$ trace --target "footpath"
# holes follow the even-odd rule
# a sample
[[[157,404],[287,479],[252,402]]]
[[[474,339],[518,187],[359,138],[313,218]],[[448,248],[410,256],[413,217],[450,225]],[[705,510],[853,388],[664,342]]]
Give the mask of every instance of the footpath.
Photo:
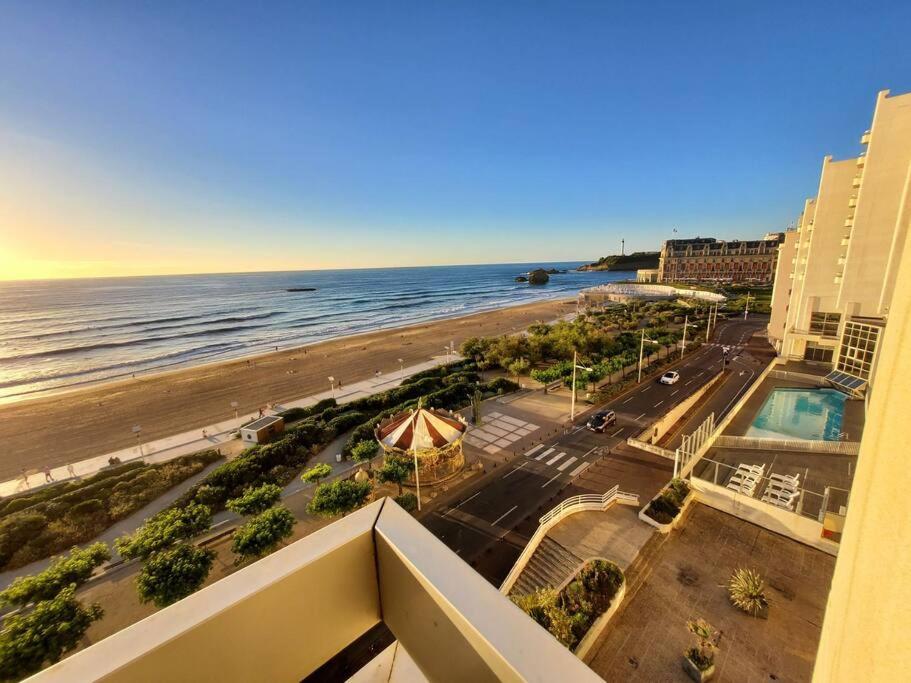
[[[36,490],[52,483],[91,476],[110,464],[113,458],[121,463],[142,460],[150,464],[164,462],[182,456],[208,449],[227,450],[240,443],[235,437],[236,432],[245,424],[257,418],[258,414],[244,415],[149,442],[142,442],[140,433],[135,446],[100,455],[77,462],[51,469],[48,476],[43,472],[30,472],[14,479],[0,482],[0,498],[27,491]],[[334,398],[342,404],[399,386],[405,379],[422,371],[462,359],[458,354],[434,356],[430,361],[403,368],[400,372],[388,375],[382,375],[281,404],[274,404],[263,414],[272,415],[291,408],[307,407],[327,398]],[[332,461],[334,471],[339,463]]]

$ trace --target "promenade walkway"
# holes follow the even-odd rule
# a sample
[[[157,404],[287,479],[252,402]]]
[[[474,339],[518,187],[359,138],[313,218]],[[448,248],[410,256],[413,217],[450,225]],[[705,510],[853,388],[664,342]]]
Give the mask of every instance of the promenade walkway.
[[[108,465],[111,458],[118,458],[122,463],[142,459],[148,463],[164,462],[185,455],[208,449],[224,448],[238,443],[232,436],[241,426],[259,416],[243,414],[231,419],[193,429],[168,437],[145,443],[141,442],[141,434],[136,446],[98,455],[72,464],[55,468],[49,472],[54,481],[48,481],[43,472],[29,471],[27,475],[0,483],[0,496],[4,497],[28,490],[35,490],[51,483],[92,475]],[[281,404],[272,405],[264,414],[274,414],[290,408],[310,406],[321,400],[332,397],[342,404],[398,386],[405,379],[419,372],[461,359],[456,353],[448,356],[434,356],[431,360],[404,368],[398,373],[383,375]]]

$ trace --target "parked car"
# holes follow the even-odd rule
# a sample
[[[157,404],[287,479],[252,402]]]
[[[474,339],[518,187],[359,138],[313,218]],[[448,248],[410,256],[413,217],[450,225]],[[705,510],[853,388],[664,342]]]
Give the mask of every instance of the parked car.
[[[605,428],[616,423],[616,415],[614,411],[603,411],[595,414],[587,421],[586,428],[592,431],[600,433],[604,431]]]
[[[662,375],[659,381],[662,384],[670,385],[674,384],[679,381],[680,377],[679,373],[676,371],[668,371]]]

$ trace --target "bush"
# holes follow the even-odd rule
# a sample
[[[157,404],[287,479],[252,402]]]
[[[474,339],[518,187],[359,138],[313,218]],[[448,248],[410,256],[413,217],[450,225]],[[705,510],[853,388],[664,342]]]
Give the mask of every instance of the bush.
[[[156,607],[162,608],[190,595],[201,587],[210,572],[216,554],[213,550],[200,548],[186,543],[180,543],[171,548],[153,553],[144,564],[136,580],[140,601],[144,603],[152,602]]]
[[[372,439],[358,442],[351,450],[351,457],[357,462],[364,462],[370,460],[377,454],[378,446],[377,442],[371,438]]]
[[[289,509],[283,506],[278,506],[267,510],[258,515],[236,530],[233,537],[232,550],[238,557],[240,561],[263,556],[273,550],[285,539],[291,536],[293,532],[293,527],[296,522],[294,516]]]
[[[110,560],[111,554],[106,543],[98,542],[84,549],[73,548],[68,556],[56,558],[47,569],[35,575],[16,578],[11,585],[0,593],[0,604],[9,605],[24,606],[31,602],[51,599],[71,584],[78,587],[90,578],[95,568],[104,562]]]
[[[519,389],[519,385],[515,382],[502,377],[489,381],[485,386],[485,393],[504,394],[516,391]]]
[[[33,610],[10,615],[5,618],[0,636],[0,676],[3,680],[20,679],[39,670],[48,662],[56,662],[67,652],[76,648],[89,626],[103,615],[103,611],[97,603],[85,608],[75,597],[75,587],[69,586],[53,598],[37,603]]]
[[[689,492],[689,486],[684,480],[677,478],[671,480],[667,486],[646,508],[645,513],[660,524],[667,524],[672,522],[680,512],[681,507]]]
[[[93,515],[105,510],[105,505],[100,500],[94,499],[89,499],[76,504],[69,511],[70,515],[76,517]]]
[[[328,427],[333,430],[336,434],[341,434],[364,422],[367,417],[364,413],[357,411],[349,411],[331,419],[328,423]]]
[[[335,398],[326,398],[309,407],[293,408],[280,412],[279,416],[283,417],[286,422],[294,422],[322,414],[326,410],[338,406]]]
[[[180,541],[189,539],[208,529],[211,521],[211,510],[204,505],[190,504],[183,508],[174,508],[165,510],[148,520],[131,535],[123,536],[115,541],[116,548],[124,559],[147,558],[154,552],[161,550]]]
[[[307,508],[309,513],[325,516],[333,516],[351,511],[362,505],[367,499],[372,489],[370,481],[358,482],[351,480],[340,480],[331,483],[321,484],[316,488],[314,495]]]
[[[282,491],[281,487],[274,484],[265,484],[259,487],[247,489],[242,496],[232,499],[227,502],[227,508],[236,514],[243,515],[257,514],[264,511],[270,507],[280,499]]]
[[[398,495],[394,499],[395,502],[408,512],[414,512],[417,508],[417,499],[416,494],[409,492]]]
[[[36,537],[48,526],[48,520],[44,515],[34,512],[21,512],[0,521],[0,566],[6,566],[17,551]]]
[[[332,469],[330,465],[326,463],[319,463],[301,475],[301,479],[306,483],[317,483],[332,473]]]

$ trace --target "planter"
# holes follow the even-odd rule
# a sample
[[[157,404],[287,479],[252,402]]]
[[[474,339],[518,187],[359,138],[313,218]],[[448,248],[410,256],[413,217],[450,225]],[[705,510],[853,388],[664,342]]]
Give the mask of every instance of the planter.
[[[666,534],[678,526],[687,508],[695,497],[693,489],[691,489],[680,506],[680,510],[671,522],[665,523],[660,523],[648,515],[646,511],[651,503],[651,501],[642,508],[638,514],[639,519],[652,526],[657,529],[659,533]],[[652,500],[659,497],[664,490],[663,488]]]
[[[700,683],[711,680],[713,678],[715,671],[715,667],[714,663],[704,670],[699,669],[695,663],[688,657],[683,657],[683,669],[692,680]]]
[[[574,653],[579,659],[584,661],[586,657],[591,651],[597,640],[619,608],[625,596],[626,584],[625,579],[614,596],[609,607],[603,614],[598,617],[580,641],[574,650]]]

